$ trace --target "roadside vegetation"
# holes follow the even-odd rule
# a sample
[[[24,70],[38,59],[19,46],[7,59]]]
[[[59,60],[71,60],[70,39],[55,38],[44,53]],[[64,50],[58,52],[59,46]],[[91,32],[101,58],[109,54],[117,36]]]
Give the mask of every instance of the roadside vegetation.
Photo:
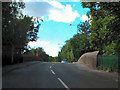
[[[58,59],[57,55],[56,57],[49,56],[49,62],[60,62],[62,60]]]
[[[66,43],[62,48],[60,52],[59,53],[58,57],[60,60],[65,59],[69,60],[69,62],[74,62],[78,60],[81,55],[87,52],[96,51],[96,50],[99,51],[98,62],[98,69],[101,69],[111,71],[118,71],[118,57],[120,53],[120,22],[119,24],[120,19],[119,15],[120,7],[120,3],[114,2],[115,3],[106,2],[102,3],[96,2],[82,2],[82,7],[85,8],[89,8],[90,10],[87,14],[89,20],[84,22],[80,22],[77,26],[79,33],[75,35],[69,40],[65,41]]]
[[[27,43],[31,41],[36,41],[38,37],[37,34],[40,24],[38,19],[33,19],[33,17],[28,17],[30,16],[23,15],[21,10],[25,8],[25,3],[21,2],[2,2],[2,64],[3,66],[9,64],[13,64],[17,62],[15,61],[19,62],[22,62],[22,52],[27,50]],[[34,25],[35,21],[37,26],[35,27]]]
[[[31,54],[39,58],[39,62],[40,61],[48,62],[49,60],[49,55],[47,55],[45,51],[44,52],[43,48],[39,47],[37,48],[28,50],[23,54]]]
[[[34,19],[33,17],[27,16],[22,14],[21,10],[25,8],[25,3],[21,2],[13,2],[15,3],[9,2],[3,2],[2,5],[2,64],[4,65],[16,63],[15,60],[21,60],[18,62],[22,62],[22,57],[23,51],[30,53],[41,58],[41,61],[58,62],[59,62],[64,59],[66,59],[70,62],[76,62],[82,54],[87,53],[85,52],[99,51],[98,60],[98,69],[102,69],[110,71],[118,71],[118,59],[120,52],[120,19],[119,15],[120,9],[120,3],[116,2],[113,3],[109,2],[82,2],[82,7],[85,8],[89,8],[90,10],[87,14],[87,15],[89,19],[87,21],[83,22],[78,22],[77,28],[79,32],[75,35],[69,40],[65,41],[66,44],[63,46],[57,57],[48,56],[44,51],[42,48],[39,48],[28,50],[27,44],[31,41],[35,41],[39,38],[37,34],[41,24],[40,21],[41,19],[38,18]]]

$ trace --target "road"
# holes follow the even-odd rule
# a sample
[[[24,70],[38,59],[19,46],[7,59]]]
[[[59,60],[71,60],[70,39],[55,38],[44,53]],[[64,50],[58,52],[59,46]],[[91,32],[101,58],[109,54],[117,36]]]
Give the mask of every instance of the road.
[[[41,62],[39,63],[38,63],[25,67],[13,70],[13,71],[6,73],[8,74],[3,75],[2,80],[2,87],[5,88],[66,88],[69,90],[72,88],[118,88],[118,83],[114,77],[114,76],[94,70],[88,68],[82,65],[75,64],[69,63],[68,64],[66,63],[64,64],[56,62],[56,63],[45,62]]]

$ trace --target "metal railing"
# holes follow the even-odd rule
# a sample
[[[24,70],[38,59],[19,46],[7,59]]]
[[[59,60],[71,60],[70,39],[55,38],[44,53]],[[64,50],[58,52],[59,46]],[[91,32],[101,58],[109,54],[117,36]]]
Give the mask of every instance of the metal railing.
[[[100,69],[111,71],[119,72],[118,71],[118,60],[119,58],[118,57],[120,56],[116,55],[111,55],[113,56],[107,55],[105,55],[101,56],[103,55],[98,55],[97,58],[97,68]]]

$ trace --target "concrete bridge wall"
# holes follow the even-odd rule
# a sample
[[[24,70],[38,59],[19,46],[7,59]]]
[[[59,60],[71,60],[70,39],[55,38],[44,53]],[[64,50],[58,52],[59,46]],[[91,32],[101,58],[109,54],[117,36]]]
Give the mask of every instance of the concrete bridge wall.
[[[78,63],[81,63],[86,65],[92,68],[96,68],[97,62],[97,56],[99,51],[95,51],[93,52],[89,52],[84,54],[79,58]]]

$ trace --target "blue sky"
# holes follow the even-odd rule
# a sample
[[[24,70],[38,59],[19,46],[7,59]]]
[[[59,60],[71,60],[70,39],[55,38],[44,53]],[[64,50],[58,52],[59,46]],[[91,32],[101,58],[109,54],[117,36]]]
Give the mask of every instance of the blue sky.
[[[41,26],[38,33],[39,39],[35,42],[29,42],[28,45],[30,45],[31,48],[36,47],[42,47],[46,53],[50,55],[51,56],[56,56],[58,55],[58,51],[60,51],[60,47],[62,47],[65,43],[66,40],[68,40],[74,36],[77,32],[77,24],[81,21],[83,21],[88,20],[88,16],[87,18],[86,13],[90,10],[82,7],[80,2],[60,2],[53,0],[55,1],[50,0],[46,0],[43,2],[26,2],[26,7],[23,11],[23,13],[29,15],[29,16],[40,17],[45,21],[43,22],[41,22]],[[72,26],[69,25],[72,24]]]

